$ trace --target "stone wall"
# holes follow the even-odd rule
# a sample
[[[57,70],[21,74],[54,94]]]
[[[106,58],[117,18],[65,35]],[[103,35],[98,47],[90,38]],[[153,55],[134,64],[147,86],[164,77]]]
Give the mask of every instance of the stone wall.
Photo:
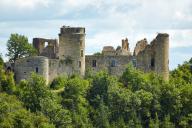
[[[138,41],[135,47],[134,52],[134,56],[137,56],[139,52],[142,52],[145,48],[147,45],[148,44],[146,39],[145,39]]]
[[[72,65],[63,60],[55,59],[49,59],[49,80],[50,82],[55,78],[61,75],[64,75],[69,76],[76,73],[73,67],[74,66],[70,66]]]
[[[108,72],[109,74],[114,75],[121,75],[124,71],[127,65],[127,64],[131,62],[132,64],[132,56],[111,56],[95,55],[96,56],[92,55],[86,55],[85,61],[86,65],[86,70],[93,70],[91,71],[96,72],[104,70]],[[92,63],[95,63],[92,61],[96,61],[96,66]]]
[[[136,63],[137,68],[142,70],[146,72],[153,71],[161,75],[166,80],[170,79],[169,78],[169,35],[167,34],[161,33],[159,34],[158,34],[156,38],[149,44],[144,40],[139,41],[136,46],[135,49],[134,54],[136,58]]]
[[[71,64],[67,66],[70,67],[76,73],[81,75],[84,76],[85,72],[85,28],[75,27],[68,27],[64,26],[60,29],[59,40],[59,59],[65,61],[69,60],[70,62],[71,60]]]
[[[34,72],[38,74],[43,76],[46,80],[47,83],[49,80],[49,76],[48,71],[49,73],[48,59],[47,57],[39,56],[35,56],[33,57],[29,57],[17,60],[15,64],[15,68],[14,69],[16,81],[19,82],[21,80],[22,80],[26,79],[30,77],[32,72]]]
[[[156,38],[149,44],[148,44],[146,39],[138,41],[134,50],[134,54],[132,56],[129,47],[128,39],[122,40],[122,46],[118,46],[116,50],[111,46],[104,47],[102,55],[89,55],[85,56],[85,28],[79,27],[72,27],[64,26],[60,29],[59,40],[59,45],[57,41],[53,39],[35,38],[33,40],[33,45],[38,51],[39,56],[29,57],[22,59],[16,61],[14,69],[16,80],[18,82],[23,79],[27,79],[31,74],[31,72],[35,72],[41,75],[45,78],[47,82],[51,82],[55,78],[60,75],[66,75],[79,74],[84,77],[85,71],[91,69],[94,73],[102,70],[106,70],[109,74],[114,75],[122,75],[128,63],[133,63],[135,67],[142,70],[146,72],[153,71],[158,73],[162,75],[165,80],[168,80],[169,76],[169,35],[164,33],[158,34]],[[48,42],[48,46],[45,47],[45,42]],[[7,65],[7,68],[10,67],[12,71],[11,65]]]
[[[38,38],[33,38],[33,45],[34,47],[37,51],[39,56],[43,56],[47,57],[51,59],[58,58],[59,46],[57,45],[59,45],[56,39],[52,39]],[[47,42],[47,47],[46,45]]]

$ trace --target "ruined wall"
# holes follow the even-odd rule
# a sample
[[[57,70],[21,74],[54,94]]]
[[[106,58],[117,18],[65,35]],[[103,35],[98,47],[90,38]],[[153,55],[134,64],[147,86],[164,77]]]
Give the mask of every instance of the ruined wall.
[[[138,41],[134,50],[134,54],[132,56],[129,48],[129,44],[128,39],[122,40],[122,46],[119,46],[116,50],[111,46],[106,46],[103,48],[102,55],[89,55],[85,56],[85,28],[77,27],[70,27],[64,26],[60,29],[59,40],[59,45],[56,39],[33,38],[33,46],[37,49],[39,56],[29,57],[16,61],[14,69],[17,83],[18,82],[23,79],[27,79],[31,74],[31,72],[35,72],[41,75],[45,78],[47,82],[51,82],[55,78],[60,75],[66,75],[79,74],[83,77],[85,73],[85,69],[87,70],[91,69],[94,73],[102,70],[106,70],[109,74],[114,75],[121,75],[125,70],[127,64],[132,63],[137,68],[142,70],[146,72],[154,71],[162,75],[165,80],[168,80],[169,76],[169,35],[162,33],[158,34],[156,38],[149,44],[148,44],[146,39]],[[48,44],[45,48],[45,43],[46,41]],[[10,68],[11,66],[6,65]]]
[[[38,74],[43,76],[46,80],[47,83],[49,80],[49,74],[48,74],[49,72],[48,59],[47,57],[39,56],[35,56],[33,57],[29,57],[17,60],[15,64],[15,66],[14,70],[15,74],[16,82],[19,82],[21,80],[26,79],[30,77],[32,72],[34,72]]]
[[[75,27],[68,27],[64,26],[60,29],[59,40],[59,59],[65,61],[69,61],[73,62],[69,65],[71,69],[73,69],[74,72],[83,76],[84,76],[85,72],[85,28]]]
[[[56,39],[52,39],[38,38],[33,38],[33,45],[34,47],[37,51],[39,56],[44,56],[49,58],[52,59],[58,58],[58,54],[59,50],[58,52],[59,48],[58,43]],[[47,46],[45,45],[47,42]]]
[[[112,56],[116,55],[116,51],[115,51],[114,47],[110,46],[104,46],[102,52],[103,55],[106,56],[111,56],[112,54]]]
[[[122,51],[120,55],[131,55],[129,47],[128,39],[126,37],[125,41],[123,38],[122,43]]]
[[[137,56],[139,52],[142,52],[144,50],[148,43],[147,42],[146,38],[145,38],[142,40],[138,41],[135,47],[134,52],[134,56]]]
[[[142,70],[146,72],[153,71],[157,73],[162,75],[165,80],[168,80],[169,78],[169,36],[168,34],[164,34],[160,33],[161,34],[158,34],[156,38],[149,44],[143,40],[138,42],[135,48],[134,54],[136,58],[137,68]]]
[[[90,70],[90,69],[94,72],[96,72],[104,70],[108,72],[109,74],[114,75],[122,75],[122,73],[123,73],[125,69],[127,64],[131,62],[132,62],[132,56],[111,56],[95,55],[96,56],[92,55],[86,55],[85,64],[86,62],[86,70]],[[92,64],[95,63],[92,61],[96,61],[96,65]]]
[[[137,65],[136,63],[137,68],[143,70],[145,72],[152,71],[152,67],[153,67],[151,64],[152,55],[153,53],[152,52],[151,45],[147,45],[144,50],[143,50],[137,54],[136,58],[137,62],[136,60]]]

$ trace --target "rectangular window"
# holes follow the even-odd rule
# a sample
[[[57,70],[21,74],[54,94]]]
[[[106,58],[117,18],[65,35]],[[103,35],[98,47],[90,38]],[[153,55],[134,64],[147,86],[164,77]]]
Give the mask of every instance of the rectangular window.
[[[79,68],[81,68],[81,61],[79,61]]]
[[[81,57],[85,56],[84,55],[83,50],[81,50]]]
[[[132,63],[135,68],[137,66],[137,62],[136,59],[134,59],[133,58]]]
[[[80,43],[80,47],[83,47],[83,41],[81,39]]]
[[[116,61],[114,60],[112,60],[111,65],[111,67],[116,67]]]
[[[38,73],[38,67],[36,67],[36,73]]]
[[[155,59],[153,57],[151,60],[151,66],[152,68],[155,67]]]
[[[96,67],[96,60],[92,60],[92,67]]]

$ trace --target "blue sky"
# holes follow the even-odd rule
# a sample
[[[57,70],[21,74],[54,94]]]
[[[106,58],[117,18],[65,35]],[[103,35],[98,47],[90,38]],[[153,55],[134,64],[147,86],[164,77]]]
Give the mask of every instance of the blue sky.
[[[115,47],[121,44],[121,39],[128,37],[131,49],[132,51],[137,41],[146,37],[149,43],[159,32],[165,32],[170,34],[170,69],[174,69],[177,65],[182,63],[192,57],[192,0],[0,0],[0,53],[5,54],[6,52],[6,43],[11,33],[17,33],[26,35],[31,43],[33,37],[58,38],[59,28],[64,25],[73,26],[82,26],[86,28],[86,53],[89,54],[102,50],[102,47],[106,45],[111,45]]]

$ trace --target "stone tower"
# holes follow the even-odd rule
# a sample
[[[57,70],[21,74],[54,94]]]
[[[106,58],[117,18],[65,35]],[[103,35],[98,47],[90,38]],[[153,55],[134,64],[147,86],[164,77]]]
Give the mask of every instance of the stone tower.
[[[66,63],[66,67],[70,68],[72,72],[70,73],[76,73],[81,75],[84,76],[85,72],[85,28],[79,27],[74,27],[64,26],[60,29],[59,40],[59,59],[64,61]]]
[[[122,43],[122,55],[129,55],[130,53],[128,40],[126,37],[125,41],[123,38]]]
[[[163,78],[166,80],[170,79],[169,78],[169,35],[165,33],[159,33],[156,38],[155,43],[155,61],[154,59],[155,67],[155,71],[160,74],[162,74]]]

